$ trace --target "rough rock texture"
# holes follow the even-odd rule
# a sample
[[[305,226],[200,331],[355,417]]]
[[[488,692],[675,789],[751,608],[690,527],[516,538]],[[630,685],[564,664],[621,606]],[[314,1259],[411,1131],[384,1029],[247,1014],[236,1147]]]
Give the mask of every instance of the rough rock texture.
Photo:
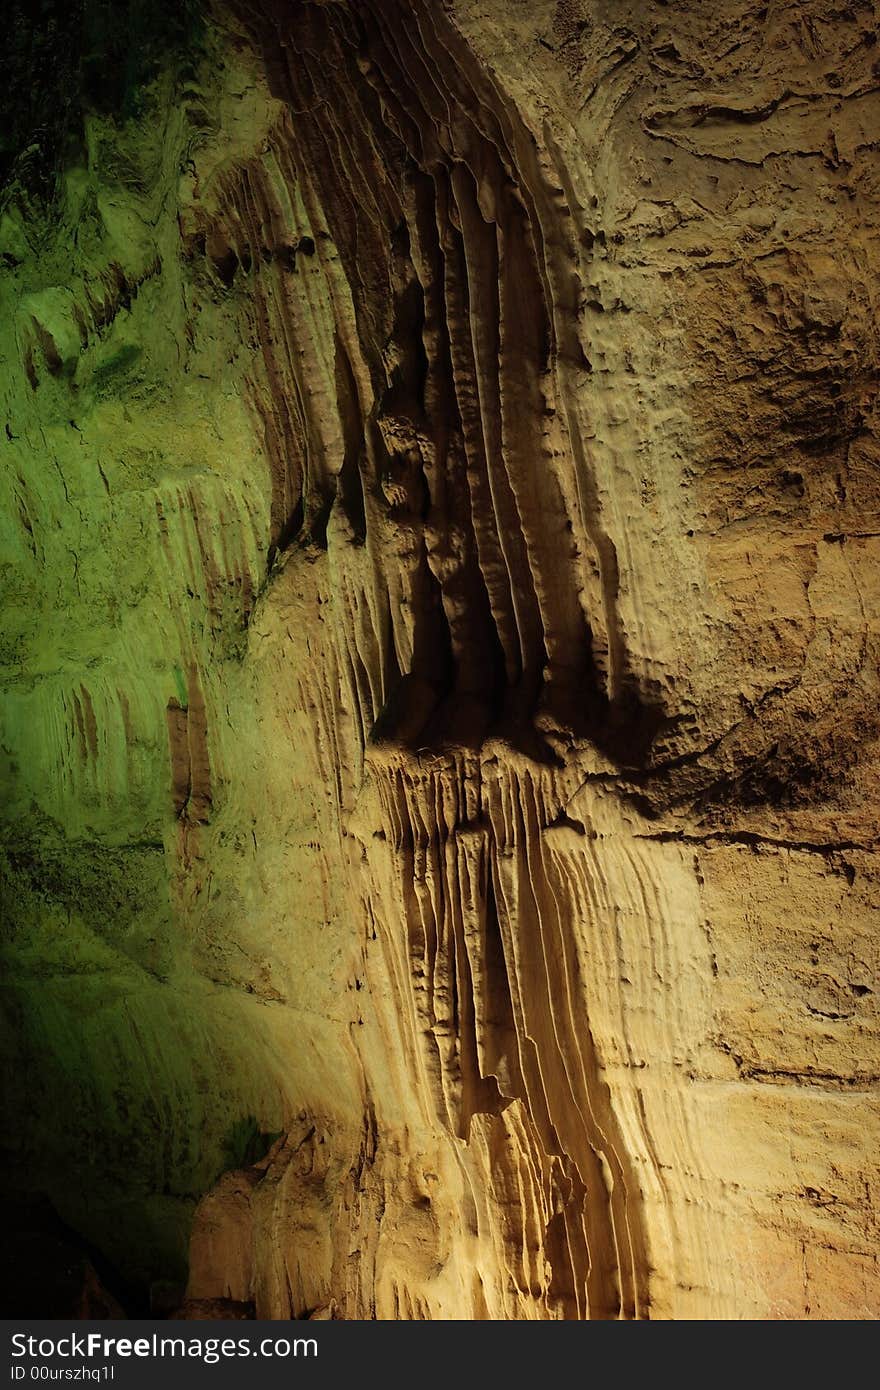
[[[49,193],[30,176],[40,142],[13,152],[0,219],[4,505],[5,1006],[14,1191],[43,1192],[135,1290],[184,1281],[191,1314],[364,1318],[853,1318],[878,1316],[877,822],[880,481],[877,306],[880,82],[875,6],[822,1],[641,4],[619,0],[219,0],[111,101],[83,92],[80,142],[53,133],[59,175]]]

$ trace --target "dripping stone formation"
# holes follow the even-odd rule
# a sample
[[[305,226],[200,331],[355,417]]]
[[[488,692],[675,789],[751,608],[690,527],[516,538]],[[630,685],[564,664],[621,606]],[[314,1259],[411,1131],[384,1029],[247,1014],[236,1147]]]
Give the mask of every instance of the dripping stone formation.
[[[16,1257],[10,1309],[32,1315],[397,1319],[858,1319],[878,1316],[878,701],[880,490],[877,389],[880,72],[873,6],[815,1],[644,4],[639,0],[203,0],[32,5],[12,0],[0,140],[0,386],[2,473],[2,769],[4,1219]]]

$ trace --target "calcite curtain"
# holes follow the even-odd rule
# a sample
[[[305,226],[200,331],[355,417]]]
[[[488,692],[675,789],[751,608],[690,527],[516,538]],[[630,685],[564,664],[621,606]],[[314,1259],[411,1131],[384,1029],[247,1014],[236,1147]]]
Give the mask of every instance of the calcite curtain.
[[[0,214],[2,469],[3,1048],[10,1115],[5,1184],[11,1223],[45,1287],[59,1247],[79,1252],[78,1308],[342,1319],[876,1318],[878,1170],[877,858],[880,463],[877,408],[880,73],[873,3],[602,0],[232,0],[105,12],[87,0],[81,22],[30,24],[16,4]]]

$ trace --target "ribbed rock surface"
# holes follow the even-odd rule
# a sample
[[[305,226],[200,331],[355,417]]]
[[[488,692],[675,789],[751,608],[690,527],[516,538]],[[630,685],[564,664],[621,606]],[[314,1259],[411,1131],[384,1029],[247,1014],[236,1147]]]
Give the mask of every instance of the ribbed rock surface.
[[[876,948],[880,481],[877,418],[878,63],[873,8],[807,0],[787,6],[404,0],[217,2],[184,52],[145,76],[134,114],[87,108],[82,148],[61,174],[51,217],[28,188],[26,149],[10,172],[0,229],[4,459],[4,721],[9,1073],[18,1122],[10,1180],[39,1192],[137,1288],[181,1277],[192,1224],[187,1307],[275,1318],[849,1318],[877,1316],[878,989]]]

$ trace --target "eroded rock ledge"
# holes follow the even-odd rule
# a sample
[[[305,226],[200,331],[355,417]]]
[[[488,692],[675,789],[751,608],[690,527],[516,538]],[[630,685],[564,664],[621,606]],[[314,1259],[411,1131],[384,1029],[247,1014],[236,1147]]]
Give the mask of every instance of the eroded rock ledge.
[[[268,1317],[490,1318],[875,1317],[877,1305],[877,827],[878,484],[876,295],[878,74],[872,10],[808,0],[786,6],[674,4],[216,0],[116,110],[86,99],[80,152],[61,160],[52,202],[29,182],[27,148],[9,170],[0,223],[3,311],[15,328],[0,347],[6,431],[4,735],[11,789],[5,826],[12,1098],[22,1117],[10,1181],[50,1200],[133,1290],[181,1282],[192,1227],[186,1308]]]

